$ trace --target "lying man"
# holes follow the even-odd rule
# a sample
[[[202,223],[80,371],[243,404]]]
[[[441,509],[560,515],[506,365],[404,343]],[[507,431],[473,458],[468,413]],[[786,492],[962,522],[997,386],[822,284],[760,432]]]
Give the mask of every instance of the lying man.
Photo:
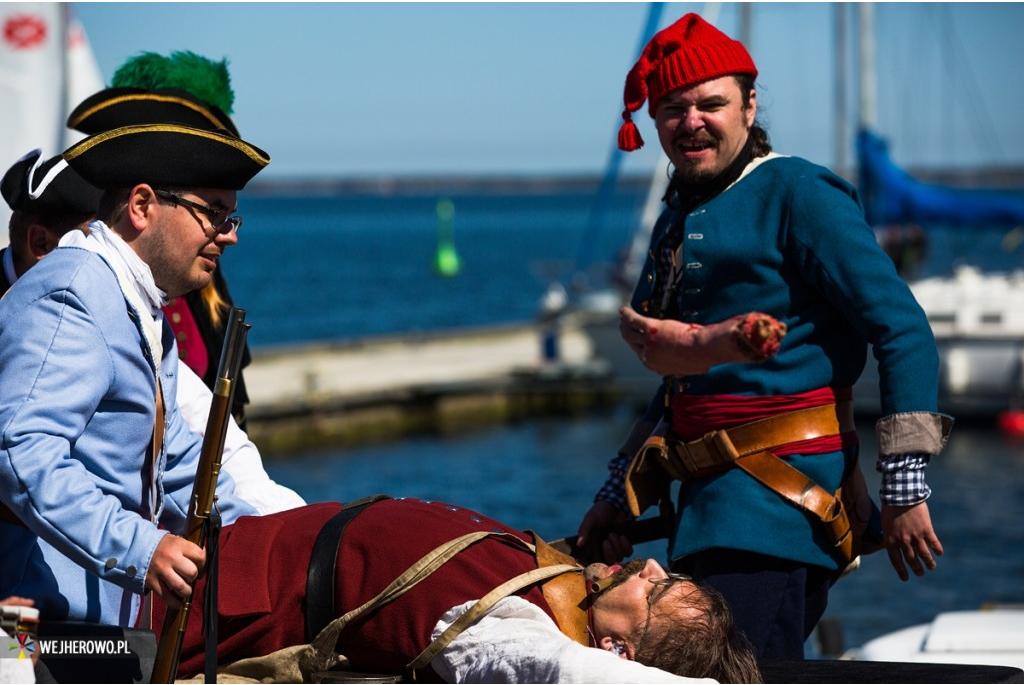
[[[418,680],[456,682],[674,682],[691,679],[712,679],[724,682],[759,682],[760,672],[744,639],[734,631],[730,610],[716,593],[702,589],[685,576],[668,574],[654,561],[635,560],[624,567],[593,564],[584,568],[528,532],[515,530],[476,512],[440,502],[377,497],[351,504],[323,503],[261,517],[243,517],[222,532],[219,557],[218,658],[222,672],[274,681],[298,682],[341,661],[356,671],[405,675]],[[183,642],[178,678],[202,672],[204,648],[200,618],[193,614]],[[205,578],[193,588],[193,608],[203,599]],[[162,626],[163,604],[155,606],[154,626]]]

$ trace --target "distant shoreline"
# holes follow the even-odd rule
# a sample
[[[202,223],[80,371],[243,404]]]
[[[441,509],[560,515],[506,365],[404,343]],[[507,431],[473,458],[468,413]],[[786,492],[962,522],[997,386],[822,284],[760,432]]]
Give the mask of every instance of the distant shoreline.
[[[246,194],[271,196],[290,195],[343,195],[347,194],[372,195],[469,194],[476,193],[501,194],[537,194],[541,195],[569,193],[591,194],[597,192],[601,182],[601,176],[577,175],[492,175],[452,174],[432,176],[391,176],[327,178],[319,177],[268,179],[253,182],[246,187]],[[649,175],[621,176],[616,183],[617,193],[644,192],[651,181]]]
[[[356,177],[299,177],[256,179],[246,189],[246,194],[268,196],[309,195],[412,195],[453,193],[528,194],[597,193],[602,181],[602,175],[512,174],[449,174],[432,176],[424,175]],[[1024,191],[1024,166],[959,169],[909,169],[910,175],[923,182],[966,188],[1017,191]],[[651,181],[648,174],[621,175],[616,184],[616,193],[644,193]],[[844,174],[853,181],[852,174]]]

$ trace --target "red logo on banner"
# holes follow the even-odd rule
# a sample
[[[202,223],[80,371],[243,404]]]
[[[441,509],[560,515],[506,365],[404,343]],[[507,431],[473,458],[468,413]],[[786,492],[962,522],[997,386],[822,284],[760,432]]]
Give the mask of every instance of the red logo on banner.
[[[68,28],[68,48],[76,48],[84,46],[87,43],[84,32],[81,26],[74,24]]]
[[[45,22],[39,17],[31,15],[11,15],[3,25],[3,38],[4,42],[15,49],[29,49],[39,45],[45,41],[47,34],[47,27]]]

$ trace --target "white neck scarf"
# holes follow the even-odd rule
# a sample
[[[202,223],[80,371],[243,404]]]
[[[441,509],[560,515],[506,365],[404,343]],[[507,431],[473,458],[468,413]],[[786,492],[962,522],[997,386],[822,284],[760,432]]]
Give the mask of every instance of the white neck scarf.
[[[70,231],[61,238],[58,245],[82,248],[100,254],[115,272],[125,297],[138,312],[144,336],[148,344],[158,378],[162,354],[162,308],[167,302],[165,293],[156,286],[151,270],[123,239],[101,221],[95,220],[89,226],[89,234],[76,230]]]

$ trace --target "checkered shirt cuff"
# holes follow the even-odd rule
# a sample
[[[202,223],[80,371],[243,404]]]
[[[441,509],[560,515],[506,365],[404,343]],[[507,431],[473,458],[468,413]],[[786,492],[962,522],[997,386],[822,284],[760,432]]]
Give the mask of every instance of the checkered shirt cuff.
[[[876,470],[882,474],[880,493],[880,498],[883,504],[895,506],[909,506],[925,501],[932,493],[925,481],[925,469],[931,459],[929,454],[906,454],[904,455],[892,455],[878,458]]]
[[[625,494],[625,476],[631,461],[630,457],[620,454],[608,463],[609,476],[594,498],[594,502],[602,500],[608,501],[624,512],[628,511]]]

